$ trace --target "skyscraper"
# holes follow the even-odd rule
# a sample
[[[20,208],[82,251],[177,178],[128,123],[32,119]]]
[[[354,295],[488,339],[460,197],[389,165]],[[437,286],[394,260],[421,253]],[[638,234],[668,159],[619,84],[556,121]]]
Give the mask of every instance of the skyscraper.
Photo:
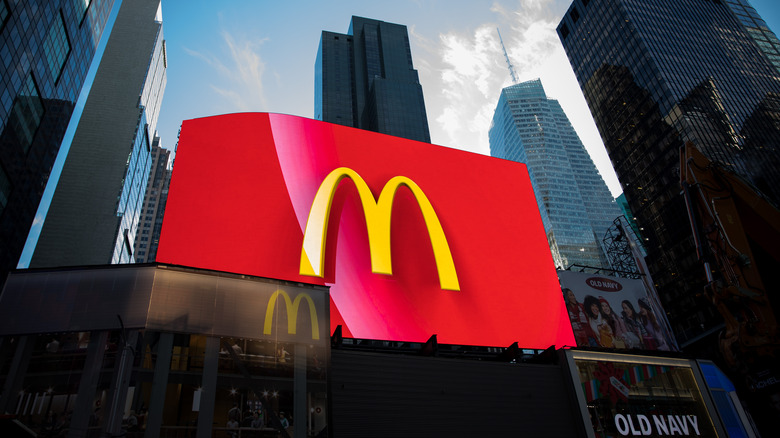
[[[159,0],[145,0],[122,3],[73,140],[30,263],[30,267],[40,267],[134,262],[133,249],[151,164],[151,147],[166,81],[166,59]]]
[[[151,171],[149,177],[135,241],[134,254],[135,261],[139,263],[151,262],[155,261],[165,208],[172,170],[169,166],[171,152],[160,146],[160,137],[155,137],[152,143],[151,155],[152,159]]]
[[[602,268],[610,266],[601,243],[605,234],[615,219],[622,214],[611,194],[558,102],[547,97],[541,83],[538,79],[506,87],[501,92],[489,132],[491,156],[523,163],[527,165],[552,254],[556,266],[563,269],[576,265]]]
[[[113,5],[113,0],[75,1],[54,0],[43,2],[11,2],[0,0],[0,284],[2,284],[8,271],[16,267],[53,165]]]
[[[315,65],[315,119],[425,142],[431,142],[422,90],[417,72],[413,67],[409,40],[406,26],[353,16],[347,35],[323,31]]]
[[[769,60],[780,73],[780,41],[777,37],[768,27],[765,21],[761,18],[753,7],[745,0],[725,0],[740,21],[746,28],[748,33],[758,46],[766,55]]]
[[[575,0],[562,19],[557,30],[603,139],[631,209],[637,218],[648,254],[648,265],[679,342],[683,348],[720,330],[723,321],[703,292],[705,281],[703,267],[698,261],[679,181],[680,147],[690,140],[711,159],[720,161],[751,183],[777,204],[780,199],[780,80],[778,72],[745,24],[746,16],[757,17],[754,10],[741,0],[726,2],[691,0]]]

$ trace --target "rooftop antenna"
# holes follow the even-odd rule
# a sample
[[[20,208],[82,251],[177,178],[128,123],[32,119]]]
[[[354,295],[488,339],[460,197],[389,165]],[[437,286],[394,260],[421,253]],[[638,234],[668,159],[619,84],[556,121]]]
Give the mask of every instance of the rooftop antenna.
[[[512,78],[513,84],[518,84],[518,79],[517,79],[514,67],[511,62],[509,58],[502,38],[500,32],[500,31],[497,27],[497,30],[503,51],[509,70],[511,78]]]

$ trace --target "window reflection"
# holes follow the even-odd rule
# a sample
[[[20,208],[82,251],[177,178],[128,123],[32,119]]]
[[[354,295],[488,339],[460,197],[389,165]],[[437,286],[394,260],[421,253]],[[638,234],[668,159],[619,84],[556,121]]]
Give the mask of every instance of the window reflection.
[[[118,433],[128,437],[143,437],[148,427],[158,428],[160,437],[194,437],[201,416],[212,416],[212,436],[237,437],[278,436],[283,429],[291,436],[296,428],[306,428],[307,435],[315,435],[327,426],[327,346],[226,337],[216,338],[195,334],[177,334],[154,331],[114,331],[106,332],[76,332],[7,337],[0,344],[0,386],[12,385],[15,378],[19,379],[18,389],[7,405],[9,413],[40,436],[68,436],[72,429],[81,436],[100,437],[109,428],[112,399],[119,399]],[[128,366],[129,384],[125,393],[117,397],[113,391],[123,358]],[[11,373],[13,356],[18,354],[27,355],[29,364],[19,373]],[[216,390],[210,399],[205,387],[210,379],[216,382]],[[305,380],[304,384],[296,386],[296,378]],[[295,412],[305,412],[302,418],[295,418]],[[26,354],[24,344],[31,343]],[[217,343],[219,348],[208,347]]]
[[[691,435],[713,437],[717,435],[691,368],[686,366],[598,360],[575,360],[593,429],[597,436],[625,436],[637,431],[653,436],[681,434],[686,429]]]

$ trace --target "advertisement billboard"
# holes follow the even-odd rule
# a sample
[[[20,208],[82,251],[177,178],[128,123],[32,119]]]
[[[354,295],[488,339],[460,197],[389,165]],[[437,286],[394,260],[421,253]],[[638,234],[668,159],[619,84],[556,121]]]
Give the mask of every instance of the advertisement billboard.
[[[641,280],[570,271],[558,271],[564,299],[575,337],[576,345],[582,347],[597,347],[623,349],[663,350],[667,351],[676,350],[671,333],[661,316],[663,311],[650,299],[644,284]]]
[[[701,392],[704,383],[693,362],[688,360],[566,350],[566,354],[577,388],[578,397],[587,411],[583,411],[583,418],[591,424],[595,437],[648,436],[652,437],[675,436],[714,437],[724,435],[716,416],[710,414],[716,412],[710,398]]]
[[[452,149],[298,117],[263,113],[242,113],[183,121],[157,257],[159,262],[330,286],[332,330],[340,324],[345,337],[421,342],[436,334],[440,343],[504,346],[516,342],[527,348],[573,345],[573,336],[525,165]]]

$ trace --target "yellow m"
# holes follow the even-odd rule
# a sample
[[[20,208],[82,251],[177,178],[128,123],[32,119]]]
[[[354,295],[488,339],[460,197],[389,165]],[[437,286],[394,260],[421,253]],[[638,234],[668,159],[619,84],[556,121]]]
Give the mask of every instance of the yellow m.
[[[307,293],[302,292],[297,295],[293,302],[288,294],[281,289],[274,292],[271,296],[269,300],[266,312],[263,333],[267,335],[271,334],[274,309],[278,296],[282,296],[286,305],[288,328],[288,334],[296,334],[297,316],[299,306],[302,299],[306,299],[309,309],[312,328],[312,339],[316,340],[320,340],[318,320],[313,300]]]
[[[349,178],[355,183],[363,207],[368,233],[372,272],[382,274],[392,275],[390,239],[391,217],[393,199],[398,188],[403,185],[409,188],[415,197],[421,210],[429,235],[437,267],[441,288],[447,290],[460,290],[451,252],[439,220],[430,202],[419,186],[407,177],[397,176],[389,180],[385,185],[376,201],[370,189],[361,176],[349,168],[341,167],[333,171],[324,179],[315,196],[306,225],[300,263],[300,275],[322,277],[324,273],[324,250],[331,206],[336,188],[342,179]]]

